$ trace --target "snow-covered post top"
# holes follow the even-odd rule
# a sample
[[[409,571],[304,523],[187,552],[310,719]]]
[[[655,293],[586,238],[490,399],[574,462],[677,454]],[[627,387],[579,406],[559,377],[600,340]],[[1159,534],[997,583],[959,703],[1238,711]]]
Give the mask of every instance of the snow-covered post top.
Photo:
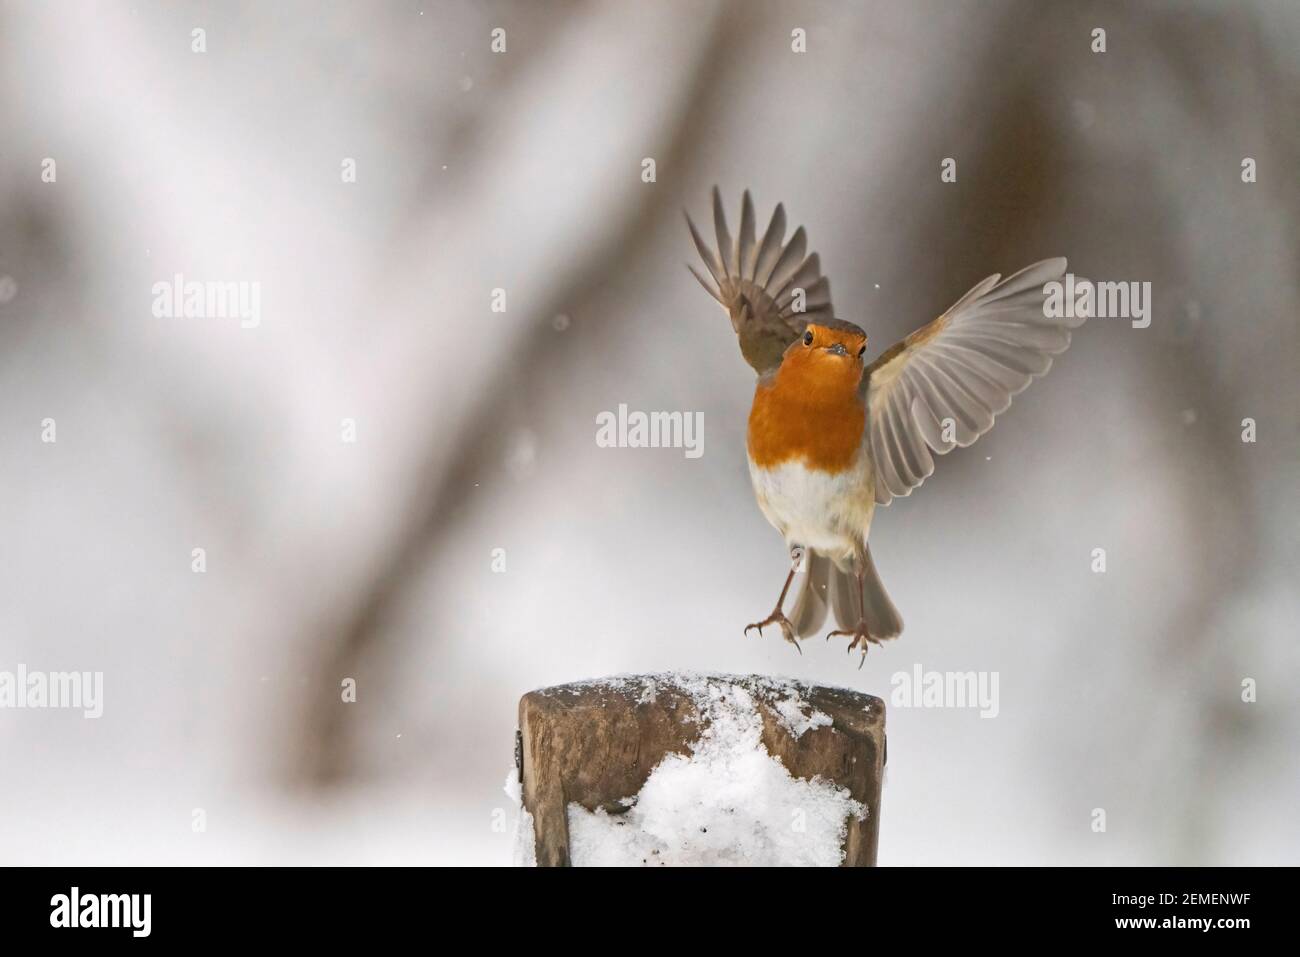
[[[520,700],[521,860],[545,866],[588,865],[875,865],[881,786],[885,756],[885,707],[881,699],[849,690],[755,676],[660,674],[585,681],[529,692]]]

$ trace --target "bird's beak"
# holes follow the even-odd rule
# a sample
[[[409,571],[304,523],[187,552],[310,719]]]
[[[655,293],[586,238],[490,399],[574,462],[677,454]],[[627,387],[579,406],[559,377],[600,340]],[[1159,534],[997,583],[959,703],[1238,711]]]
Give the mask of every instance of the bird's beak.
[[[828,351],[833,354],[841,356],[847,356],[848,353],[845,347],[840,343],[836,343],[828,348]]]

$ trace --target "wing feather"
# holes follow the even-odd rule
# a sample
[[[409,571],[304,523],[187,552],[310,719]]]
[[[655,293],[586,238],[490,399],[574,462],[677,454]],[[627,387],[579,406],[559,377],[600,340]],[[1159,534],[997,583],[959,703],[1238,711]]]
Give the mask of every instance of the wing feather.
[[[785,212],[782,204],[778,204],[774,211],[767,230],[759,249],[753,279],[760,286],[765,286],[783,250],[786,222]]]
[[[807,324],[816,318],[834,316],[829,279],[822,275],[819,257],[814,253],[808,256],[806,232],[799,226],[786,243],[786,216],[783,206],[777,205],[761,241],[757,239],[754,205],[748,190],[743,195],[739,231],[734,239],[728,226],[720,192],[716,187],[711,191],[717,249],[710,248],[688,215],[687,222],[691,237],[712,282],[702,273],[688,266],[694,276],[728,313],[744,357],[760,376],[778,367],[787,347],[802,335]],[[802,310],[796,311],[796,289],[804,289]]]
[[[743,197],[738,253],[738,270],[737,275],[744,279],[752,280],[756,254],[755,219],[754,208],[750,194],[746,191]]]
[[[1072,329],[1083,323],[1083,316],[1057,320],[1044,314],[1045,284],[1062,279],[1067,261],[1059,258],[1035,263],[1002,280],[997,274],[978,283],[941,316],[917,330],[874,361],[863,376],[869,417],[864,444],[871,455],[878,503],[887,505],[892,498],[908,495],[934,471],[933,453],[943,454],[958,446],[967,447],[993,426],[996,417],[1009,407],[1013,397],[1050,369],[1054,356],[1069,348]]]
[[[725,308],[726,304],[717,290],[707,282],[701,274],[692,266],[688,265],[687,267],[692,274],[706,291]]]
[[[796,289],[804,289],[805,295],[810,287],[821,279],[820,272],[820,262],[817,254],[813,253],[798,267],[790,278],[781,288],[776,297],[777,302],[782,305],[787,304],[793,300]]]
[[[696,247],[699,253],[715,283],[720,287],[726,277],[726,273],[719,258],[703,239],[692,221],[687,217],[688,227]],[[715,297],[719,298],[716,292],[709,290]]]
[[[737,252],[727,225],[726,218],[719,191],[715,188],[712,195],[715,226],[715,232],[718,248],[719,258],[722,264],[725,278],[738,277],[738,269],[735,261]]]
[[[798,227],[778,259],[767,283],[768,290],[779,290],[784,288],[786,284],[805,260],[806,246],[806,235],[804,227]]]

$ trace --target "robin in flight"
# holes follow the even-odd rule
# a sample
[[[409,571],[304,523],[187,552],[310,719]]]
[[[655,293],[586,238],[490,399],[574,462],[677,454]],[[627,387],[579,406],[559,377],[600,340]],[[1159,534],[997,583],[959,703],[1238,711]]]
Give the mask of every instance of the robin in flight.
[[[716,251],[708,245],[687,215],[688,228],[712,281],[688,267],[728,314],[744,357],[758,375],[748,426],[747,449],[752,486],[761,511],[787,542],[792,564],[772,614],[744,631],[776,624],[791,644],[820,630],[831,607],[839,627],[827,637],[846,636],[850,652],[899,635],[904,626],[875,569],[868,541],[874,508],[911,493],[934,471],[934,455],[972,444],[1033,378],[1047,373],[1054,355],[1064,352],[1083,317],[1052,319],[1044,315],[1045,283],[1062,280],[1067,263],[1062,257],[1036,263],[1003,280],[996,273],[976,285],[945,312],[866,364],[867,335],[859,326],[833,317],[829,284],[815,253],[808,255],[802,226],[785,242],[786,216],[780,204],[760,241],[750,194],[744,193],[738,238],[730,235],[718,189],[713,189]],[[806,572],[790,618],[782,610],[796,573]]]

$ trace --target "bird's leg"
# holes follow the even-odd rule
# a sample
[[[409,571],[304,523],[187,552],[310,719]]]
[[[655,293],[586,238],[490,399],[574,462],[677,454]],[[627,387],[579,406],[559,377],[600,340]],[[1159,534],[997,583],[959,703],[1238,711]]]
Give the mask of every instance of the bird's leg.
[[[868,643],[880,643],[869,632],[865,618],[865,568],[861,557],[855,559],[855,568],[854,573],[857,584],[856,604],[859,614],[858,624],[851,630],[835,630],[827,635],[827,639],[838,636],[847,636],[853,638],[846,651],[850,654],[860,643],[862,647],[862,655],[859,665],[859,669],[863,665],[868,649]]]
[[[784,639],[794,645],[797,651],[802,653],[797,641],[793,626],[783,613],[782,608],[789,589],[795,575],[802,565],[804,557],[804,549],[800,546],[795,546],[790,549],[791,567],[773,611],[765,620],[748,625],[745,629],[746,636],[751,629],[756,629],[761,637],[763,626],[777,624],[781,629]]]

